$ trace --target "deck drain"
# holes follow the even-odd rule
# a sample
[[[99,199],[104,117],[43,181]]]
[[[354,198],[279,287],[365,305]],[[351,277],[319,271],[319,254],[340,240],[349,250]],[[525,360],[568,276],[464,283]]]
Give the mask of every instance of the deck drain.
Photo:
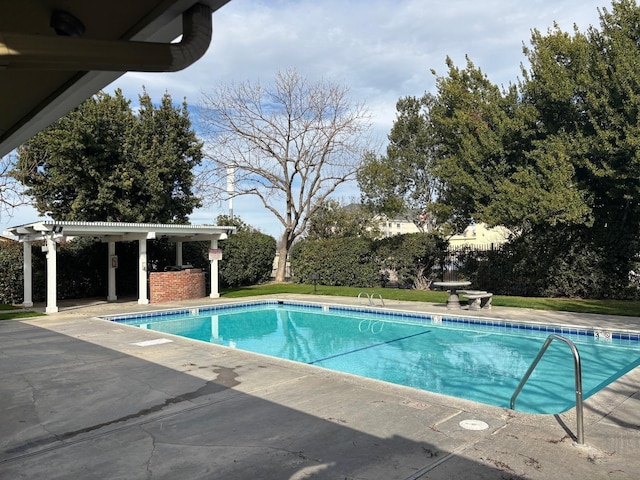
[[[144,347],[163,344],[167,343],[171,343],[174,341],[169,339],[163,338],[159,338],[161,339],[156,339],[152,340],[144,341],[133,343],[131,344],[134,345]]]
[[[464,420],[460,422],[459,421],[459,425],[464,429],[469,430],[481,431],[479,430],[485,430],[489,428],[488,424],[482,421],[478,420]]]

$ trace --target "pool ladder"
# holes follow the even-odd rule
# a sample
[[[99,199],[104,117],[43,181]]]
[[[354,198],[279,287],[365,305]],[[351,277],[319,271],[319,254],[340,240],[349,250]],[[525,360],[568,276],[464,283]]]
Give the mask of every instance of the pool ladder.
[[[358,299],[359,303],[362,303],[362,296],[365,296],[370,306],[375,306],[374,298],[379,298],[380,301],[382,306],[385,306],[383,299],[381,295],[381,294],[373,292],[370,296],[368,293],[364,292],[360,292],[358,295]]]
[[[576,399],[576,416],[577,426],[576,439],[578,444],[584,445],[583,407],[581,363],[579,353],[575,345],[571,340],[556,334],[550,334],[547,338],[536,357],[518,385],[513,394],[510,401],[510,408],[514,409],[516,399],[535,368],[553,340],[558,340],[568,345],[571,350],[574,360],[575,391]]]

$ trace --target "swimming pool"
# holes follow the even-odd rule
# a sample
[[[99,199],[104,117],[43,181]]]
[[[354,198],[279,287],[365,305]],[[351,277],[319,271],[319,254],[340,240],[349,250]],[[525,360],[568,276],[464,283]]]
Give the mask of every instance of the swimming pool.
[[[638,333],[603,331],[524,322],[515,323],[496,319],[481,319],[287,302],[265,301],[129,315],[102,317],[108,320],[290,360],[506,408],[515,389],[549,334],[556,333],[573,341],[579,350],[582,362],[583,398],[587,398],[640,364],[640,339]],[[568,347],[560,342],[553,342],[518,397],[516,410],[534,413],[560,413],[575,406],[573,358]]]

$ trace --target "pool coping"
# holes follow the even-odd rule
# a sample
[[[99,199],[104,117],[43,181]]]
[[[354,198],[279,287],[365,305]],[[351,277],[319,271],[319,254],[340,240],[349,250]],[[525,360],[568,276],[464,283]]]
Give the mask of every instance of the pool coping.
[[[337,303],[273,298],[232,301],[219,304],[198,305],[185,308],[169,308],[128,313],[98,316],[98,319],[137,328],[137,325],[126,323],[128,319],[142,319],[147,317],[168,316],[199,315],[247,307],[258,307],[278,305],[285,305],[322,312],[349,313],[363,313],[380,317],[393,317],[420,321],[407,323],[417,325],[431,325],[456,328],[456,326],[489,328],[488,334],[495,328],[505,334],[524,333],[543,334],[538,338],[543,339],[545,334],[568,335],[591,338],[598,343],[638,347],[640,342],[640,332],[629,329],[608,330],[592,326],[581,326],[568,324],[530,321],[518,321],[501,318],[473,316],[460,314],[405,310],[397,308],[377,308],[373,306],[347,305]],[[582,400],[585,401],[602,396],[606,398],[610,389],[615,389],[616,384],[636,370],[640,373],[640,366],[628,370],[610,383]],[[479,404],[494,408],[506,408],[506,407],[409,386],[391,384],[427,393]],[[315,368],[327,369],[312,363],[300,362],[250,351],[241,350],[251,354]],[[559,413],[538,413],[507,409],[515,412],[533,415],[558,415],[575,413],[577,398],[572,407]],[[160,332],[164,335],[191,340],[207,344],[214,344],[224,348],[228,347],[205,341],[192,339],[168,332]],[[355,375],[346,372],[336,371],[336,373],[383,383],[390,383],[383,380]]]

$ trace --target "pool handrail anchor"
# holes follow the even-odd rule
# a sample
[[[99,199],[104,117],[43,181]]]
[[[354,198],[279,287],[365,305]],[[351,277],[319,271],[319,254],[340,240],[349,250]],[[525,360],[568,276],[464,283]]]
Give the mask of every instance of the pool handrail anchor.
[[[574,360],[575,391],[576,397],[576,415],[577,427],[576,438],[579,445],[584,445],[583,408],[582,382],[581,365],[580,356],[576,346],[571,340],[556,334],[550,334],[545,341],[538,354],[523,377],[512,395],[510,402],[510,409],[514,409],[516,398],[519,394],[535,368],[553,340],[558,340],[563,342],[568,345],[571,350]]]

